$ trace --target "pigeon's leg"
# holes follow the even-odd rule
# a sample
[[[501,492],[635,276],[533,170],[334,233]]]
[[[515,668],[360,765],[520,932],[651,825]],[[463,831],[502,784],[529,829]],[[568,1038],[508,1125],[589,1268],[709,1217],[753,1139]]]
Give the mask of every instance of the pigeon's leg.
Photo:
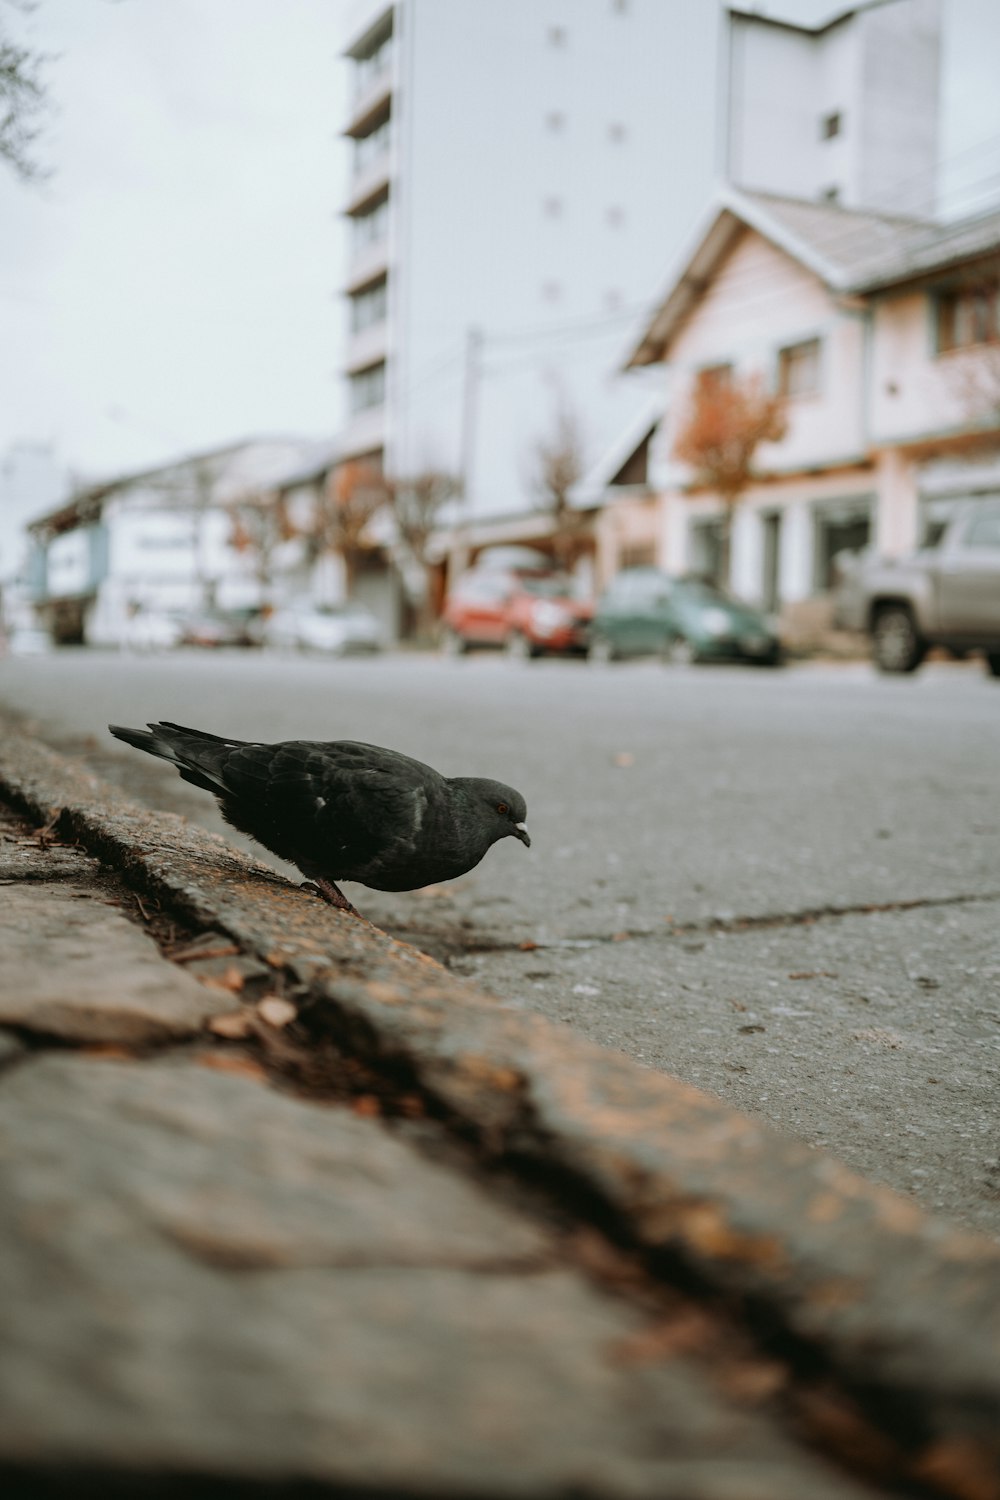
[[[338,909],[348,912],[354,916],[365,920],[334,882],[328,880],[318,875],[312,880],[303,883],[303,888],[315,890],[324,901]]]

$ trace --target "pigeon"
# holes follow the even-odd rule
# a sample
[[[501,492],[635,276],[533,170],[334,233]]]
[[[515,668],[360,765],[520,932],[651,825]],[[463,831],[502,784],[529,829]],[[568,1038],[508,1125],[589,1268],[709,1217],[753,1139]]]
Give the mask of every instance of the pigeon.
[[[411,890],[458,877],[476,866],[494,843],[510,835],[530,847],[523,796],[499,781],[473,777],[446,778],[429,766],[396,751],[360,742],[296,740],[268,743],[232,740],[169,722],[149,723],[147,731],[109,724],[110,733],[124,742],[174,764],[185,781],[215,794],[225,820],[282,859],[296,865],[319,894],[334,907],[360,916],[335,883],[344,878],[384,892]]]

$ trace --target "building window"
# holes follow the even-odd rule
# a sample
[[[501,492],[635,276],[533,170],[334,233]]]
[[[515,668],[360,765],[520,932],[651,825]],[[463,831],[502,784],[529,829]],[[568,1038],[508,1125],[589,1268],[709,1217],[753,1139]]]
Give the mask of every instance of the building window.
[[[390,67],[393,51],[394,39],[391,29],[386,32],[381,32],[371,43],[363,54],[355,56],[354,80],[355,96],[359,95],[381,74]]]
[[[820,120],[820,139],[829,140],[841,135],[843,126],[843,119],[840,111],[833,111],[822,116]]]
[[[384,321],[387,315],[388,289],[387,279],[383,279],[350,297],[350,330],[354,335]]]
[[[796,398],[818,394],[820,387],[820,339],[814,338],[780,349],[778,357],[778,395],[787,398]]]
[[[858,501],[817,505],[815,513],[814,548],[814,585],[816,592],[826,593],[835,586],[838,576],[838,567],[842,567],[845,555],[856,554],[867,548],[871,539],[871,509],[869,501]]]
[[[352,413],[357,413],[383,404],[385,396],[386,365],[384,361],[349,375],[349,405]]]
[[[389,213],[389,197],[384,197],[376,204],[352,218],[352,245],[355,253],[384,239],[388,233]]]
[[[372,162],[388,151],[391,139],[391,117],[387,115],[384,119],[366,134],[355,139],[353,145],[353,170],[355,175],[359,174]]]
[[[622,547],[619,554],[618,565],[620,569],[655,567],[657,560],[655,542],[635,543]]]
[[[688,571],[707,582],[719,586],[724,586],[726,580],[722,580],[722,522],[716,518],[691,522],[688,540]]]
[[[1000,338],[1000,282],[988,281],[981,284],[939,291],[935,296],[936,310],[936,343],[938,353],[995,342]]]

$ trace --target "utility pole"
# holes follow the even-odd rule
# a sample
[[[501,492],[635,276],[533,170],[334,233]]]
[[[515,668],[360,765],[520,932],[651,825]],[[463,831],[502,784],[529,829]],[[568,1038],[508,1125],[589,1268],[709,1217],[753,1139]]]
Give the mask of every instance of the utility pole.
[[[466,332],[460,441],[459,476],[461,491],[461,510],[451,557],[449,571],[453,580],[468,566],[474,466],[481,362],[484,335],[480,328],[470,325]]]

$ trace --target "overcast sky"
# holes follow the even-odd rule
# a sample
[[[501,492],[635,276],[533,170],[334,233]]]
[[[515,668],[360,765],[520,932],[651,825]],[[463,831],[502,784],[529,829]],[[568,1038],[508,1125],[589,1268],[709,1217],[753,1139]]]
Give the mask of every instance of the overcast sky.
[[[46,186],[26,187],[0,166],[0,454],[18,440],[51,443],[61,463],[88,477],[114,473],[254,434],[333,435],[342,410],[337,378],[342,322],[337,290],[343,278],[343,243],[337,215],[348,161],[339,133],[346,113],[346,69],[339,57],[352,0],[40,0],[32,16],[22,19],[0,0],[0,24],[53,56],[47,71],[53,105],[40,155],[54,170]],[[1000,197],[1000,90],[995,82],[1000,33],[999,0],[947,0],[942,154],[973,209]],[[821,0],[774,0],[766,13],[812,25],[844,7]],[[707,96],[715,83],[715,58],[691,59],[705,74]],[[681,8],[714,0],[654,0]],[[503,0],[468,0],[470,7],[502,5]],[[664,266],[677,247],[664,245]]]

